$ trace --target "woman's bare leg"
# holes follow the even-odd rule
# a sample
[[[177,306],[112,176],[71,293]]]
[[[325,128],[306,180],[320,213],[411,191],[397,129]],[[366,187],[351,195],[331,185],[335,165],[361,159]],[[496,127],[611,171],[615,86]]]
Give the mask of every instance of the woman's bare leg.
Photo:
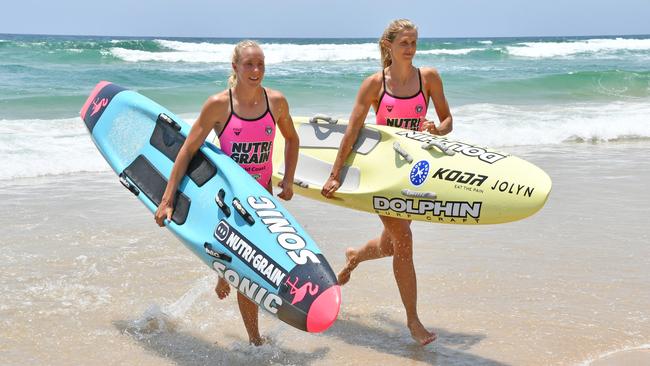
[[[407,325],[413,338],[422,345],[430,343],[436,339],[436,334],[427,330],[420,321],[417,312],[417,286],[416,275],[413,262],[413,248],[412,235],[410,227],[410,220],[405,220],[387,217],[381,217],[385,230],[390,236],[394,247],[393,260],[393,270],[402,301],[406,311],[407,319]]]
[[[344,285],[349,281],[351,273],[357,266],[360,263],[367,260],[382,258],[393,254],[393,244],[386,230],[383,230],[381,236],[368,241],[365,245],[358,249],[350,248],[346,249],[346,265],[339,273],[337,277],[339,285]]]
[[[238,291],[238,301],[239,309],[243,319],[246,330],[248,334],[249,340],[250,343],[256,346],[262,345],[264,343],[264,339],[260,336],[258,322],[258,306],[244,295]]]

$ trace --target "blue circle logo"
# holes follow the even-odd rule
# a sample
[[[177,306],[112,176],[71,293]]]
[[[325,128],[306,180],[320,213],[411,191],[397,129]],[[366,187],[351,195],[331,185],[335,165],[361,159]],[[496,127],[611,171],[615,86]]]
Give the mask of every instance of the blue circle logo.
[[[410,173],[410,179],[411,183],[415,186],[419,186],[424,183],[428,175],[429,171],[429,165],[428,161],[422,160],[414,165]]]

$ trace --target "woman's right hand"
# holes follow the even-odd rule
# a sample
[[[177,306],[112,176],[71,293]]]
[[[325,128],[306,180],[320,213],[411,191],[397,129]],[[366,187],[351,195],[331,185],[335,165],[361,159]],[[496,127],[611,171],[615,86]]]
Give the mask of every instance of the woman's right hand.
[[[171,221],[172,216],[173,212],[173,204],[169,200],[163,199],[157,209],[154,215],[155,221],[160,227],[164,227],[164,220],[166,219]]]
[[[321,193],[324,197],[328,198],[332,198],[334,193],[338,190],[340,186],[340,182],[338,178],[333,175],[330,175],[330,176],[323,186]]]

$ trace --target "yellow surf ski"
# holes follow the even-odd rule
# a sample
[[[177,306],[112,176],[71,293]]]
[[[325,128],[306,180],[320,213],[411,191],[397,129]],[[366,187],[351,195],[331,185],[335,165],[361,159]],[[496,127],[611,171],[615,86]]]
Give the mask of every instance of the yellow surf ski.
[[[552,183],[550,177],[538,167],[522,159],[486,148],[426,133],[376,125],[364,125],[342,172],[342,184],[334,199],[326,199],[319,193],[329,175],[347,125],[325,116],[317,116],[312,118],[294,117],[294,125],[300,137],[300,153],[294,184],[294,192],[324,202],[381,215],[437,223],[466,224],[494,224],[515,221],[528,217],[543,207],[551,190]],[[273,182],[278,183],[284,171],[284,141],[279,133],[274,142],[273,163],[274,169]]]

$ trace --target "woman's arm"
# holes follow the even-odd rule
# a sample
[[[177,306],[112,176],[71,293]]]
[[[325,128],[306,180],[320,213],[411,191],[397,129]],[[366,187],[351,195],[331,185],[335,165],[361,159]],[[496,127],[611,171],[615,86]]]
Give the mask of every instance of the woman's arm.
[[[205,103],[199,117],[191,128],[190,132],[180,150],[172,169],[169,180],[159,206],[155,214],[156,223],[160,226],[164,226],[164,219],[171,220],[173,212],[176,192],[182,178],[185,174],[192,158],[196,152],[203,143],[218,119],[219,114],[224,107],[224,103],[219,100],[219,96],[211,96]],[[226,103],[225,108],[228,108]]]
[[[298,160],[299,138],[294,126],[289,110],[289,106],[287,100],[279,91],[277,97],[278,112],[277,125],[285,141],[284,157],[285,165],[284,177],[278,186],[283,189],[277,196],[285,200],[290,200],[293,195],[293,184],[295,172]]]
[[[353,109],[349,119],[349,123],[339,148],[332,170],[328,179],[323,186],[321,194],[330,199],[340,186],[340,174],[345,162],[352,151],[353,146],[357,139],[360,130],[363,126],[368,112],[373,102],[377,97],[379,89],[381,86],[381,80],[377,78],[377,74],[367,78],[362,84],[357,95]]]
[[[433,102],[436,113],[440,122],[439,126],[435,126],[434,122],[430,121],[425,121],[423,124],[423,131],[426,131],[435,135],[445,135],[451,132],[453,128],[453,120],[448,103],[444,94],[442,79],[437,71],[432,68],[425,68],[423,72],[426,83],[426,87],[428,94]]]

